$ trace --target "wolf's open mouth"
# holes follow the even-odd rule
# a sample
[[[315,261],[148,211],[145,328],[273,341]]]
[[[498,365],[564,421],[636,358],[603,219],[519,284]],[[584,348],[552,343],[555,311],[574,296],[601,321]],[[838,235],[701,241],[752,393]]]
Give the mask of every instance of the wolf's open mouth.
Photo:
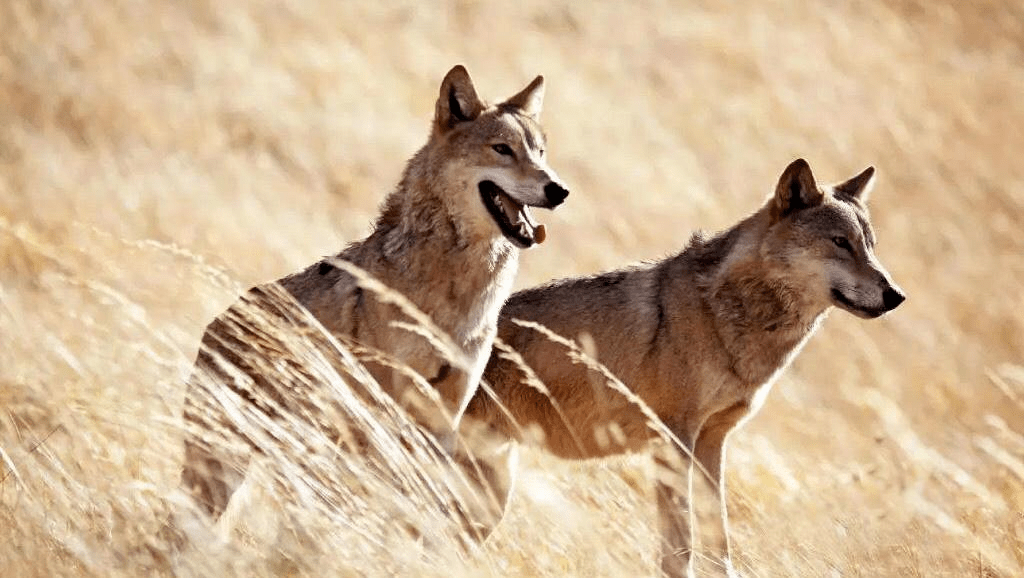
[[[543,243],[546,237],[545,225],[536,223],[533,219],[528,207],[514,200],[496,184],[490,180],[480,181],[478,186],[484,206],[498,225],[504,236],[521,248],[528,248],[535,244]]]

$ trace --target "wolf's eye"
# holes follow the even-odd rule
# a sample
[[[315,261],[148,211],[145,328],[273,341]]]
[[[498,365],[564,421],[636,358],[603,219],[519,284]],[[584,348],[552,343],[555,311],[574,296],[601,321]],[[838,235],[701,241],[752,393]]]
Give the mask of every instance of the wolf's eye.
[[[515,155],[514,151],[507,145],[503,143],[492,145],[492,149],[499,154],[506,156],[514,157]]]
[[[853,252],[853,249],[849,241],[845,237],[837,236],[832,238],[833,243],[840,248],[848,251]]]

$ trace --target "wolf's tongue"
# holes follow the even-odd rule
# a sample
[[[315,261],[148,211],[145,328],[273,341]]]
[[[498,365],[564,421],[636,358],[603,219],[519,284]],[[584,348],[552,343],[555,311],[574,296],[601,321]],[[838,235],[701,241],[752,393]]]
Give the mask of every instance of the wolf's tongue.
[[[546,230],[545,225],[539,223],[535,229],[533,238],[537,244],[543,243],[546,239]]]

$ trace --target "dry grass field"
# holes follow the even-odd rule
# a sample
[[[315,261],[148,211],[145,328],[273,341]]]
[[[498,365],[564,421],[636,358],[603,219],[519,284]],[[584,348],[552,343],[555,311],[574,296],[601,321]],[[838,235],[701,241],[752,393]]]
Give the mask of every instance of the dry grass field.
[[[666,255],[681,248],[694,229],[720,230],[758,206],[790,159],[803,155],[822,181],[839,180],[873,163],[880,173],[871,204],[882,260],[910,297],[894,314],[872,323],[835,311],[772,392],[761,414],[732,438],[727,474],[736,565],[746,576],[1021,576],[1024,571],[1024,238],[1024,7],[1014,2],[923,0],[800,3],[771,0],[735,10],[717,2],[477,2],[151,1],[3,0],[0,20],[0,576],[644,576],[655,575],[655,514],[647,461],[639,457],[575,465],[530,452],[509,516],[478,555],[465,560],[444,543],[374,542],[370,525],[385,524],[394,501],[365,504],[366,527],[322,509],[282,505],[275,496],[254,489],[238,530],[226,539],[200,539],[174,555],[157,530],[170,508],[185,505],[177,483],[182,456],[180,415],[184,386],[204,325],[248,286],[290,273],[362,236],[408,157],[426,140],[438,84],[452,64],[465,63],[484,97],[506,97],[540,72],[549,80],[544,115],[551,164],[574,190],[563,209],[543,216],[551,240],[523,256],[518,287]]]

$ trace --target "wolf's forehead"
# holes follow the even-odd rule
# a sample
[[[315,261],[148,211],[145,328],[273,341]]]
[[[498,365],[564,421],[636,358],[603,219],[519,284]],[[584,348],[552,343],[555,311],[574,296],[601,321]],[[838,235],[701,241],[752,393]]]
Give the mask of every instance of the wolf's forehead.
[[[865,240],[868,247],[872,247],[875,245],[876,239],[874,231],[868,219],[865,211],[859,211],[857,215],[858,222],[861,228]]]
[[[538,149],[543,148],[545,141],[545,135],[540,125],[533,119],[521,114],[510,111],[501,111],[494,119],[494,131],[501,138],[512,140],[522,140],[530,149]]]
[[[875,242],[875,235],[866,209],[857,203],[844,200],[836,200],[821,207],[820,216],[814,220],[820,226],[826,228],[835,228],[859,231],[868,246],[873,246]]]
[[[874,247],[876,240],[875,233],[871,225],[869,216],[866,208],[861,203],[857,202],[846,201],[845,204],[852,212],[856,222],[868,247]]]

